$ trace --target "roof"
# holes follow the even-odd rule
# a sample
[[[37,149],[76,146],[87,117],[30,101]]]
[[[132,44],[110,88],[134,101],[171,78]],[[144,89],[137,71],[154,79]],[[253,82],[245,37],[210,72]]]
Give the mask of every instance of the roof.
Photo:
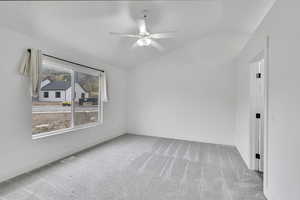
[[[71,86],[70,82],[66,81],[53,81],[41,88],[42,91],[53,90],[66,90]]]

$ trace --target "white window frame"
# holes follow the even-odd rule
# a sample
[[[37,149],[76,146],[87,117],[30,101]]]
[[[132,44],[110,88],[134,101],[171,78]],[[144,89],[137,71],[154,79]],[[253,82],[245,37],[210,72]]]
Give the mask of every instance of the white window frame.
[[[53,64],[57,67],[60,66],[64,68],[68,69],[72,71],[71,74],[72,99],[71,110],[71,127],[69,128],[61,129],[53,131],[45,132],[36,134],[32,134],[32,139],[38,139],[65,133],[70,133],[70,132],[83,129],[97,126],[103,124],[103,102],[101,98],[101,77],[103,74],[103,72],[87,68],[82,67],[82,66],[67,62],[53,58],[42,55],[42,64],[44,61]],[[98,111],[98,121],[75,126],[74,124],[75,114],[75,83],[74,76],[76,72],[78,72],[88,74],[95,76],[95,74],[100,77],[99,78],[99,89],[98,106],[100,106],[100,109]],[[41,79],[40,79],[42,71],[40,68],[39,73],[39,85],[41,84]],[[40,95],[40,90],[41,88],[39,87],[39,93]]]

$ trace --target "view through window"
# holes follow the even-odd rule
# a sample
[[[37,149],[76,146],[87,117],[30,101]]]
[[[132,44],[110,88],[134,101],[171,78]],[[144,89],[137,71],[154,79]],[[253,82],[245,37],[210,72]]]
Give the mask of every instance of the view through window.
[[[90,123],[98,121],[99,112],[98,114],[99,106],[98,105],[99,91],[99,78],[100,77],[89,74],[79,72],[75,72],[75,99],[74,103],[75,107],[75,113],[74,117],[75,117],[74,121],[75,125],[80,125],[88,123]]]
[[[101,110],[100,103],[100,72],[94,70],[82,68],[82,67],[48,58],[44,55],[39,77],[40,81],[39,93],[38,97],[32,99],[32,131],[33,135],[57,133],[62,131],[71,130],[81,127],[88,126],[96,123],[100,121],[100,114]]]

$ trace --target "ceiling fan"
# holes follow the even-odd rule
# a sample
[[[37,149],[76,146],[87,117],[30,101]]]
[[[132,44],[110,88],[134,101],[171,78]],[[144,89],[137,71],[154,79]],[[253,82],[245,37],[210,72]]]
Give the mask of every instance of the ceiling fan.
[[[110,32],[111,35],[115,35],[120,37],[135,38],[138,40],[132,45],[132,48],[139,47],[144,47],[151,46],[159,50],[159,51],[163,51],[165,49],[155,40],[158,39],[162,39],[175,37],[174,36],[175,31],[171,31],[158,33],[150,33],[149,29],[148,29],[146,24],[147,18],[147,12],[148,11],[144,10],[142,19],[138,20],[138,34],[133,34]]]

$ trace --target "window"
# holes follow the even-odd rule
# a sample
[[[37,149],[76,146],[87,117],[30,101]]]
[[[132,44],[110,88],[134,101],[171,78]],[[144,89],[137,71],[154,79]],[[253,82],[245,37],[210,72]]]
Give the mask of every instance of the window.
[[[57,98],[61,98],[61,92],[55,92],[55,97]]]
[[[33,138],[38,138],[61,133],[91,126],[99,124],[101,122],[102,110],[100,95],[100,79],[101,73],[98,71],[67,63],[56,59],[43,56],[41,65],[39,79],[41,84],[39,95],[37,98],[32,98],[32,130]]]
[[[44,98],[48,98],[49,96],[49,92],[44,92]]]
[[[76,72],[75,87],[76,93],[79,94],[81,93],[81,98],[75,98],[75,103],[74,105],[75,109],[74,121],[75,125],[82,125],[82,124],[95,122],[99,120],[98,103],[99,101],[99,89],[100,81],[99,76],[94,76],[96,75],[80,72]]]

